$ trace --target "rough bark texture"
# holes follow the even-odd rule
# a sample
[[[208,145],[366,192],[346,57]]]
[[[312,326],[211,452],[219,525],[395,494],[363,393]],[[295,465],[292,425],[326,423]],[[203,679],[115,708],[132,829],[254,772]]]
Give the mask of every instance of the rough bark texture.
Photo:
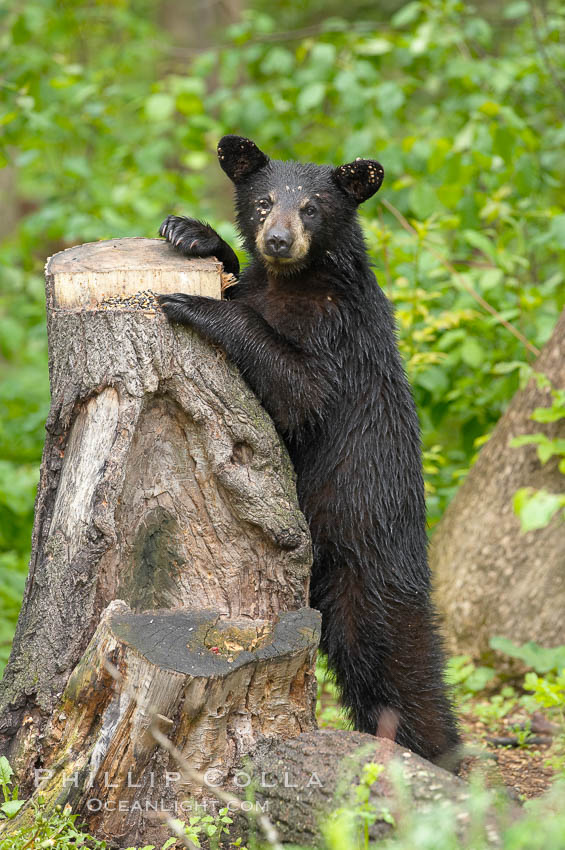
[[[282,841],[303,846],[320,846],[322,832],[331,813],[342,806],[354,808],[359,804],[353,789],[359,784],[364,763],[378,763],[386,768],[370,790],[370,802],[376,810],[391,814],[397,824],[411,814],[424,814],[432,804],[454,804],[460,837],[464,837],[470,821],[469,786],[449,772],[384,738],[375,738],[367,734],[332,730],[303,733],[291,740],[262,740],[242,767],[239,777],[240,786],[252,779],[255,799],[266,812],[278,831]],[[487,817],[487,846],[499,846],[499,826],[494,812]],[[394,827],[384,820],[378,820],[370,828],[370,838],[376,840],[389,836]],[[245,823],[238,819],[233,835],[245,832]]]
[[[25,788],[44,757],[44,730],[75,666],[80,660],[109,602],[121,598],[135,612],[157,609],[208,609],[225,618],[274,621],[280,612],[306,607],[311,549],[308,527],[298,507],[290,461],[271,421],[232,364],[190,330],[171,326],[150,301],[134,301],[137,290],[203,292],[220,295],[220,266],[213,260],[187,262],[162,241],[130,239],[84,245],[53,256],[46,266],[50,377],[52,397],[36,505],[29,576],[10,661],[0,688],[0,752],[8,755]],[[108,297],[122,303],[103,304]]]
[[[435,575],[437,604],[445,620],[449,646],[454,652],[478,655],[487,649],[490,636],[499,635],[520,643],[532,640],[548,646],[565,644],[565,526],[559,515],[545,528],[522,533],[511,502],[517,489],[528,486],[557,493],[562,492],[564,480],[555,458],[542,465],[537,456],[535,446],[509,447],[510,440],[519,435],[541,431],[551,438],[565,438],[565,420],[548,423],[533,422],[530,417],[535,408],[552,404],[549,390],[539,388],[533,378],[514,398],[440,523],[432,539],[431,564]],[[545,374],[555,388],[565,388],[565,316],[563,312],[551,337],[534,365],[535,371]]]

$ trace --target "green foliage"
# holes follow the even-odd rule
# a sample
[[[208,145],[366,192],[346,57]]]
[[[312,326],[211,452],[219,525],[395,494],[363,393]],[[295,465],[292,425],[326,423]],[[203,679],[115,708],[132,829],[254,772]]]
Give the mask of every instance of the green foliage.
[[[234,821],[229,817],[228,808],[222,808],[217,816],[207,815],[194,815],[189,818],[188,824],[178,819],[172,821],[176,834],[183,836],[196,847],[199,848],[203,846],[201,842],[205,842],[204,846],[210,850],[217,850],[221,847],[247,849],[242,845],[241,838],[227,843],[223,836],[229,835],[229,826]],[[128,848],[128,850],[135,850],[135,848]]]
[[[496,731],[503,720],[517,711],[530,713],[543,707],[557,726],[550,757],[547,762],[556,772],[565,775],[565,646],[546,648],[531,642],[518,646],[507,638],[493,637],[490,641],[491,648],[506,655],[519,660],[532,670],[525,675],[520,690],[504,683],[505,676],[493,668],[476,665],[469,656],[457,656],[449,660],[446,675],[460,709],[474,715],[491,731]],[[531,746],[532,736],[529,717],[525,722],[506,725],[505,733],[510,732],[521,748]]]
[[[31,824],[19,828],[0,840],[0,850],[28,850],[28,848],[46,848],[55,847],[59,850],[78,847],[89,848],[93,850],[105,850],[107,842],[97,840],[76,824],[77,815],[73,815],[70,804],[64,807],[58,806],[51,812],[47,811],[44,799],[40,797],[33,807],[33,820]],[[196,815],[189,818],[188,824],[181,820],[173,819],[170,824],[175,835],[166,840],[159,850],[169,850],[174,847],[184,846],[188,840],[196,848],[204,846],[209,850],[219,850],[220,846],[245,850],[241,838],[226,843],[225,836],[229,836],[229,825],[233,823],[227,808],[222,808],[216,817],[209,815]],[[19,800],[17,786],[11,787],[13,771],[6,757],[0,757],[0,788],[5,802],[0,807],[0,820],[14,818],[26,800]],[[138,848],[138,850],[157,850],[156,845],[151,844]],[[137,850],[134,846],[125,850]]]
[[[493,845],[493,823],[487,816],[495,812],[500,826],[495,846],[503,850],[535,850],[546,847],[555,850],[565,850],[565,814],[563,808],[565,786],[558,783],[551,792],[539,799],[528,802],[520,816],[516,818],[516,806],[508,798],[499,796],[496,791],[484,789],[478,782],[472,780],[462,802],[431,799],[425,809],[413,805],[410,793],[394,763],[387,768],[387,794],[391,795],[395,816],[395,829],[389,838],[376,842],[367,842],[365,834],[355,830],[355,806],[341,809],[330,818],[324,828],[324,846],[319,850],[364,850],[369,847],[391,850],[481,850]],[[466,827],[464,836],[460,835],[462,823]]]
[[[241,838],[226,841],[225,836],[229,836],[229,826],[234,821],[229,817],[228,808],[222,808],[217,816],[207,815],[195,815],[190,817],[188,823],[178,819],[171,819],[169,823],[176,836],[170,838],[162,845],[161,850],[168,850],[173,847],[186,846],[186,841],[190,842],[189,846],[198,848],[205,847],[209,850],[217,850],[221,847],[227,850],[233,848],[240,850],[248,850],[243,844]],[[155,845],[147,845],[139,850],[156,850]],[[136,850],[136,847],[130,847],[125,850]]]
[[[220,84],[212,100],[225,124],[237,126],[283,156],[338,161],[376,152],[388,174],[381,195],[364,210],[368,242],[386,289],[396,303],[403,347],[422,416],[426,448],[441,445],[441,460],[430,480],[430,512],[435,521],[469,464],[476,440],[490,430],[517,385],[519,367],[528,354],[499,320],[514,322],[539,347],[547,338],[562,303],[563,260],[558,253],[562,178],[557,169],[557,150],[564,133],[559,118],[560,96],[545,83],[547,72],[536,48],[529,17],[517,16],[506,39],[472,9],[456,2],[410,3],[389,25],[363,35],[334,20],[319,38],[308,39],[294,50],[257,43],[260,27],[273,30],[274,22],[251,15],[231,31],[239,40],[248,76],[241,91],[230,52],[216,54]],[[546,45],[557,65],[563,59],[555,40],[564,23],[554,7]],[[405,221],[393,217],[390,206],[374,211],[380,198],[393,204]],[[476,298],[486,298],[499,317],[489,314]],[[535,101],[525,93],[536,90]]]
[[[461,655],[449,658],[446,666],[445,677],[447,684],[451,686],[453,693],[459,703],[466,703],[469,697],[482,692],[495,678],[496,672],[492,667],[477,665],[473,662],[470,656]]]
[[[34,807],[34,815],[32,823],[20,828],[0,840],[0,850],[28,850],[28,848],[57,848],[57,850],[72,850],[72,848],[80,847],[91,850],[106,850],[107,846],[106,841],[99,841],[76,824],[77,816],[71,813],[71,808],[68,804],[63,808],[59,806],[52,812],[47,814],[44,807],[44,801],[40,799]]]
[[[0,671],[7,659],[15,622],[23,593],[29,552],[34,500],[49,399],[46,362],[45,320],[41,280],[38,276],[28,277],[21,268],[16,268],[13,250],[0,244],[0,278],[3,284],[0,290]]]
[[[6,757],[0,756],[0,785],[2,793],[3,802],[0,806],[0,819],[10,819],[14,817],[26,801],[18,800],[18,786],[13,784],[13,771]]]
[[[53,0],[9,1],[3,5],[0,35],[0,158],[10,163],[20,218],[0,246],[0,661],[5,660],[28,558],[34,494],[48,402],[45,324],[41,271],[46,255],[78,242],[130,235],[154,236],[164,215],[178,211],[209,219],[227,240],[235,239],[230,196],[215,159],[215,144],[224,131],[248,134],[272,155],[339,164],[359,156],[378,156],[387,172],[383,190],[362,209],[367,242],[380,282],[396,306],[402,348],[422,420],[430,520],[434,525],[519,384],[520,373],[549,336],[565,298],[562,147],[565,140],[562,92],[552,78],[565,63],[565,8],[552,0],[532,16],[526,3],[503,3],[496,23],[459,0],[426,0],[409,3],[384,24],[369,4],[356,22],[320,16],[319,33],[293,39],[276,37],[278,21],[264,3],[244,10],[239,21],[218,37],[223,47],[185,56],[169,51],[170,39],[156,24],[157,5],[145,0],[76,0],[62,5]],[[299,11],[285,8],[283,16],[301,21]],[[547,503],[534,514],[548,516]]]
[[[548,526],[554,515],[562,508],[565,510],[565,494],[554,494],[543,489],[539,490],[529,487],[516,490],[513,501],[514,510],[520,519],[522,533]]]
[[[518,490],[514,497],[514,511],[520,519],[522,533],[547,526],[556,513],[563,507],[563,518],[565,518],[565,492],[557,494],[542,490],[526,487]],[[541,463],[545,464],[553,457],[559,457],[559,471],[565,475],[565,439],[557,437],[550,439],[545,433],[538,432],[521,435],[511,440],[510,445],[516,447],[533,444],[537,446],[537,456]],[[565,418],[565,389],[556,389],[549,386],[553,403],[549,406],[536,408],[530,418],[537,422],[555,422]],[[546,377],[537,374],[538,385],[546,386],[550,385]]]
[[[339,848],[343,846],[344,835],[347,836],[348,846],[365,850],[369,849],[369,827],[380,820],[395,826],[395,821],[388,808],[378,804],[371,800],[371,789],[385,770],[385,765],[372,762],[363,765],[361,776],[358,784],[354,790],[354,801],[348,806],[335,809],[328,820],[323,826],[323,832],[328,848]]]
[[[315,674],[318,686],[317,695],[316,718],[320,728],[348,728],[348,723],[344,712],[339,705],[339,696],[337,687],[327,667],[327,657],[323,652],[318,652]]]
[[[550,677],[541,677],[532,672],[527,674],[524,681],[525,690],[532,691],[537,702],[544,707],[549,708],[558,708],[564,720],[565,704],[565,667],[560,673]]]
[[[548,673],[556,673],[561,669],[565,668],[565,646],[559,646],[551,648],[542,647],[532,641],[519,646],[508,639],[503,637],[492,637],[489,642],[491,648],[522,661],[527,666],[537,673],[543,674]]]
[[[546,763],[565,778],[565,646],[550,648],[541,647],[533,642],[518,646],[506,638],[494,637],[490,641],[490,646],[494,649],[521,661],[532,670],[526,674],[523,683],[523,690],[528,694],[520,698],[520,703],[529,710],[543,708],[556,724],[557,729],[551,755]],[[524,736],[523,744],[527,746],[529,734]],[[520,741],[520,732],[517,737]]]
[[[518,703],[514,689],[510,686],[506,686],[501,689],[500,693],[493,694],[488,700],[479,702],[473,706],[473,712],[485,726],[490,727],[496,725],[515,709]]]
[[[521,817],[516,817],[515,805],[506,800],[498,798],[495,791],[488,791],[473,782],[466,805],[469,812],[469,818],[464,814],[460,805],[454,803],[432,802],[426,812],[410,810],[407,804],[399,821],[399,828],[391,838],[373,845],[381,850],[479,850],[493,845],[492,831],[487,822],[487,811],[495,809],[502,825],[499,841],[494,845],[503,850],[533,850],[550,847],[554,850],[565,850],[565,816],[562,805],[565,788],[556,788],[552,794],[528,804]],[[457,824],[463,822],[467,825],[466,838],[457,837]],[[334,850],[345,850],[346,845],[342,845]]]

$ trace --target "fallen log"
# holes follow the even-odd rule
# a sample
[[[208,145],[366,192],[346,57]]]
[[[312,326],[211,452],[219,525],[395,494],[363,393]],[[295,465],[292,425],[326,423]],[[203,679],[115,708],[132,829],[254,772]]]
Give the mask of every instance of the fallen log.
[[[501,831],[508,820],[518,817],[519,809],[507,800],[498,812],[495,797],[485,813],[473,801],[469,785],[449,771],[431,763],[388,739],[345,730],[309,731],[291,739],[261,739],[249,758],[241,760],[232,791],[234,798],[242,795],[242,788],[253,788],[254,807],[250,811],[251,815],[263,812],[267,814],[281,841],[298,846],[326,846],[323,835],[333,828],[334,841],[339,840],[339,846],[365,846],[364,824],[369,822],[368,835],[372,842],[384,839],[413,818],[422,818],[432,810],[441,807],[444,821],[454,823],[454,832],[463,842],[472,835],[483,839],[482,847],[501,847]],[[249,816],[237,818],[232,834],[248,836]],[[364,768],[369,765],[374,782],[364,776]],[[367,822],[364,817],[370,809],[375,816]],[[360,796],[357,791],[361,784],[367,793]]]

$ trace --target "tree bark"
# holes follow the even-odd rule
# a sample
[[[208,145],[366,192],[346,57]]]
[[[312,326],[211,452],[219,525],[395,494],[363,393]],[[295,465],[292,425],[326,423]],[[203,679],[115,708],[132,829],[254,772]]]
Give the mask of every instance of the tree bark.
[[[528,486],[556,493],[563,492],[565,480],[554,457],[542,466],[533,444],[515,448],[508,446],[511,439],[527,433],[542,432],[549,438],[565,438],[565,420],[548,423],[533,422],[530,417],[535,408],[552,404],[549,388],[539,388],[534,377],[516,394],[433,535],[430,558],[435,577],[437,605],[444,618],[449,649],[477,656],[488,650],[490,636],[503,636],[517,643],[532,641],[548,646],[565,644],[565,528],[561,516],[555,515],[547,527],[522,533],[519,520],[513,510],[513,496],[519,488]],[[554,388],[565,388],[565,311],[533,368],[547,377]]]
[[[52,257],[46,265],[49,365],[52,397],[36,505],[29,576],[10,660],[0,687],[0,751],[9,757],[25,793],[34,774],[59,756],[46,730],[55,712],[68,714],[69,695],[61,697],[76,664],[83,670],[93,650],[87,649],[105,609],[115,599],[123,600],[134,614],[155,609],[205,610],[224,621],[274,624],[282,613],[307,607],[311,546],[307,524],[298,507],[291,462],[267,414],[226,357],[186,328],[170,326],[150,294],[139,295],[139,290],[196,292],[220,296],[220,264],[213,260],[187,262],[161,240],[122,239],[71,248]],[[292,696],[309,709],[295,729],[313,728],[312,679],[305,671]]]

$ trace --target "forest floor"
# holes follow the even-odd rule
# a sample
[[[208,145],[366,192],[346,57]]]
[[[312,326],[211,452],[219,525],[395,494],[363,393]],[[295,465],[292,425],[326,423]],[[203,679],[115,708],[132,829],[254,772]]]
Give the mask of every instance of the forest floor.
[[[472,754],[466,757],[460,776],[466,780],[475,771],[482,775],[489,786],[504,786],[515,800],[522,801],[541,795],[549,788],[555,777],[555,770],[546,763],[555,753],[557,744],[553,734],[556,730],[543,714],[536,712],[529,716],[521,709],[506,716],[495,723],[491,721],[487,724],[478,718],[471,701],[459,716],[464,743]],[[530,732],[524,732],[529,726]]]
[[[472,773],[478,773],[489,787],[505,787],[510,796],[519,802],[539,796],[549,789],[556,776],[555,770],[547,764],[548,760],[560,754],[558,749],[563,739],[558,737],[559,728],[549,721],[546,715],[539,711],[529,713],[520,705],[501,718],[485,722],[478,717],[484,707],[484,694],[473,698],[468,698],[458,712],[463,741],[468,754],[464,759],[460,775],[464,779],[469,779]],[[323,684],[318,712],[318,720],[321,727],[330,728],[344,728],[343,717],[336,703],[334,694]]]

